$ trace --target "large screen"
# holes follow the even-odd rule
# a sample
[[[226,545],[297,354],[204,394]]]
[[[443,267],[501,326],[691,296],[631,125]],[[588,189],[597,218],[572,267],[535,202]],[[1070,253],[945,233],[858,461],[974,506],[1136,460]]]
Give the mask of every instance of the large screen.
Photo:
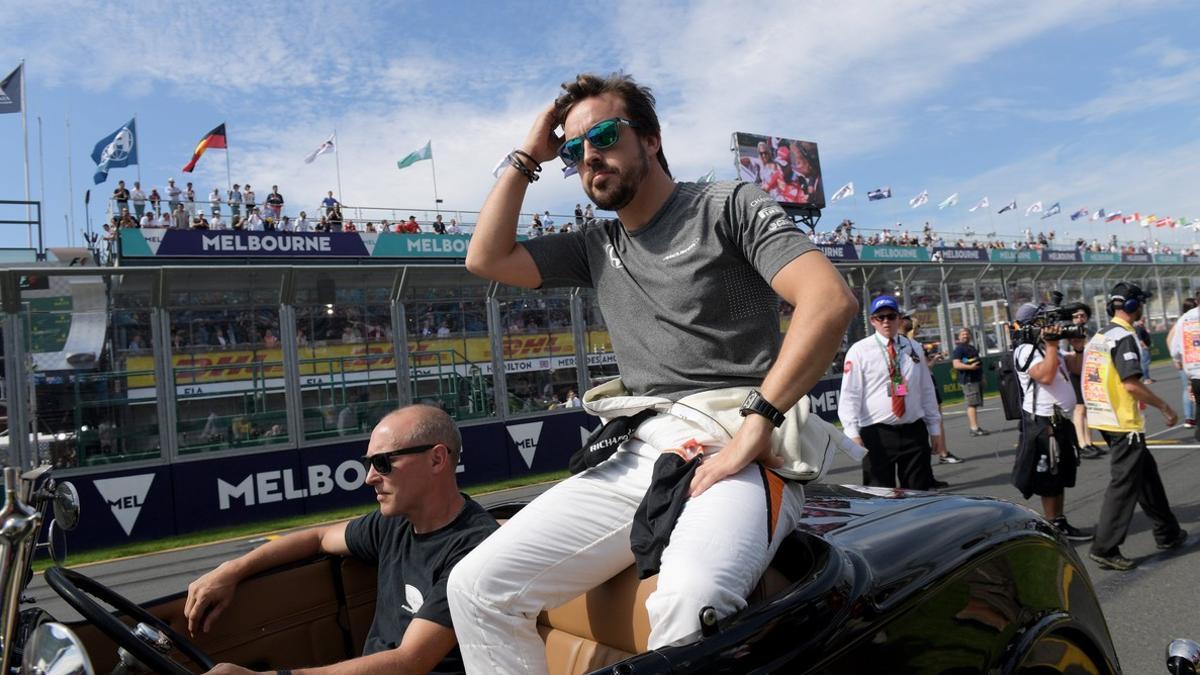
[[[795,140],[779,137],[738,132],[733,134],[733,149],[737,171],[740,179],[749,182],[753,182],[784,206],[807,206],[821,210],[826,205],[817,144],[813,142]]]

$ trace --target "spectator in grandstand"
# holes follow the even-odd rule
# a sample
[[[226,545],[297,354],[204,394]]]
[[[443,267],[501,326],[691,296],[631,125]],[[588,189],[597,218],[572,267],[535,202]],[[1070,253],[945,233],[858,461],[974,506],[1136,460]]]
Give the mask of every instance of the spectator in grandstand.
[[[542,221],[545,228],[547,232],[553,232],[552,228],[554,227],[555,223],[548,210],[546,210],[543,215]]]
[[[203,211],[199,211],[192,220],[192,224],[191,225],[192,229],[205,230],[209,230],[209,224],[205,217]]]
[[[268,210],[268,214],[272,216],[277,223],[280,220],[285,202],[283,195],[279,192],[277,185],[272,185],[272,191],[266,199],[266,203]]]
[[[231,213],[231,220],[241,215],[241,211],[242,195],[239,184],[233,184],[227,195],[227,201],[229,205]]]
[[[142,351],[146,348],[145,340],[140,332],[135,332],[131,336],[127,346],[128,350],[137,352]]]
[[[165,190],[168,201],[168,208],[170,213],[174,214],[177,205],[181,203],[181,198],[182,192],[179,187],[176,186],[174,178],[169,178],[166,190]]]
[[[184,191],[185,208],[190,216],[194,216],[196,212],[196,194],[192,183],[188,182]]]
[[[252,189],[250,184],[246,184],[243,190],[242,201],[246,209],[247,213],[249,213],[255,209],[256,205],[256,196]]]
[[[212,214],[216,215],[220,214],[221,196],[219,189],[214,187],[209,196],[209,206]]]
[[[257,209],[250,206],[250,202],[246,202],[247,206],[247,210],[249,214],[247,218],[244,222],[245,229],[249,231],[262,231],[264,228],[264,222]]]
[[[414,215],[410,215],[402,227],[404,227],[403,231],[408,234],[418,234],[422,232],[421,228]]]
[[[588,203],[585,208],[584,215],[585,221],[589,221],[595,218],[593,204]]]
[[[366,224],[364,229],[366,233],[377,233],[376,228],[373,222],[369,221]]]
[[[335,204],[327,213],[327,229],[331,232],[338,232],[342,230],[343,217],[340,204]]]
[[[293,223],[289,216],[283,215],[279,223],[278,228],[281,231],[288,232],[292,231],[293,227]]]
[[[221,217],[221,213],[218,209],[212,216],[212,218],[209,222],[209,227],[214,230],[221,230],[225,229],[225,224]]]
[[[326,232],[330,231],[330,228],[328,220],[326,216],[322,216],[315,227],[315,232]]]
[[[134,213],[135,218],[140,221],[144,213],[146,198],[146,193],[141,189],[140,182],[135,181],[133,189],[129,195],[133,203]]]
[[[173,210],[171,214],[171,227],[180,230],[188,229],[190,225],[190,220],[182,202],[176,202]]]
[[[133,218],[127,209],[122,209],[118,222],[118,228],[134,228],[138,227],[138,223]]]
[[[581,204],[577,203],[574,210],[574,220],[576,227],[582,226],[584,219],[584,214],[582,209]]]
[[[340,203],[333,195],[333,191],[328,191],[326,197],[322,200],[321,204],[325,211],[326,215],[330,215],[333,210],[337,207],[340,207]]]
[[[301,211],[298,218],[294,224],[294,230],[297,232],[308,232],[312,228],[312,224],[308,219],[305,211]]]
[[[118,182],[118,186],[114,189],[112,197],[115,203],[114,209],[116,213],[120,214],[128,210],[130,194],[123,180]]]
[[[456,218],[451,218],[450,224],[447,229],[447,233],[453,235],[458,235],[462,234],[462,229],[458,222]]]
[[[446,225],[444,224],[442,214],[437,214],[433,223],[432,224],[432,228],[435,234],[443,235],[447,233]]]
[[[245,228],[244,222],[241,216],[233,216],[230,225],[231,229],[236,230],[244,230]]]
[[[156,187],[152,189],[148,197],[151,209],[156,212],[160,212],[161,197]]]
[[[279,346],[279,340],[272,329],[268,328],[265,332],[263,338],[263,344],[268,348],[273,348]]]
[[[357,228],[352,221],[345,221],[342,230],[344,232],[357,232]]]
[[[564,399],[564,407],[571,408],[582,408],[582,402],[574,389],[569,389]]]
[[[148,211],[143,213],[138,220],[138,226],[142,228],[151,228],[155,226],[154,221],[154,216],[153,211]]]

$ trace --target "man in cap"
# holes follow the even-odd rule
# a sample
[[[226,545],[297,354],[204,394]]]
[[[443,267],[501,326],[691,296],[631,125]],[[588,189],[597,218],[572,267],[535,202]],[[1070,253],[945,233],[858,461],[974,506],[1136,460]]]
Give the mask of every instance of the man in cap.
[[[1119,549],[1127,534],[1135,504],[1139,504],[1154,523],[1153,532],[1159,549],[1177,548],[1186,540],[1187,535],[1172,512],[1155,461],[1146,444],[1141,404],[1157,408],[1163,415],[1168,426],[1174,426],[1178,420],[1176,413],[1169,405],[1146,387],[1142,380],[1141,355],[1133,325],[1142,315],[1150,294],[1131,283],[1121,282],[1112,288],[1106,309],[1111,321],[1086,344],[1083,361],[1082,384],[1089,425],[1100,431],[1111,451],[1111,481],[1107,490],[1089,557],[1104,568],[1124,571],[1136,567],[1136,562],[1122,555]]]
[[[1052,325],[1017,345],[1012,354],[1022,394],[1021,434],[1011,480],[1026,499],[1036,493],[1041,499],[1044,515],[1067,539],[1074,541],[1089,541],[1093,536],[1070,525],[1064,514],[1065,488],[1075,486],[1079,457],[1075,431],[1071,418],[1076,400],[1064,354],[1060,353],[1061,327]],[[1019,308],[1015,318],[1018,325],[1025,325],[1035,320],[1042,308],[1027,302]]]
[[[844,433],[869,451],[863,463],[864,483],[874,486],[925,490],[935,486],[930,462],[931,436],[936,442],[941,434],[941,421],[931,377],[921,347],[900,333],[900,309],[897,301],[892,295],[879,295],[870,305],[870,321],[875,332],[851,346],[846,355],[838,409]]]

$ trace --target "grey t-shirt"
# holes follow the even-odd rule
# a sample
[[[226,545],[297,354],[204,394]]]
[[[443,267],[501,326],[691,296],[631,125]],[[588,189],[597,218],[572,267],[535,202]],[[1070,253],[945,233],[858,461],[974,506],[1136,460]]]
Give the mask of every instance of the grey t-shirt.
[[[776,357],[782,340],[778,310],[779,302],[769,282],[788,262],[815,248],[776,202],[753,184],[736,182],[678,183],[670,198],[647,224],[631,234],[616,220],[594,219],[577,231],[524,241],[540,272],[544,287],[590,287],[596,290],[625,385],[634,394],[663,396],[676,399],[691,393],[728,386],[759,386]]]

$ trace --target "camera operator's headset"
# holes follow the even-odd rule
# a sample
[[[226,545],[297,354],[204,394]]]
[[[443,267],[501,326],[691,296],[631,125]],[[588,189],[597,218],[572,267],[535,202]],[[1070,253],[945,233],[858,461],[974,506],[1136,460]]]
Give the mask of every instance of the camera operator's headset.
[[[1107,315],[1111,318],[1115,313],[1115,305],[1119,303],[1122,310],[1130,315],[1134,313],[1152,296],[1133,284],[1120,283],[1112,289],[1106,308]]]

